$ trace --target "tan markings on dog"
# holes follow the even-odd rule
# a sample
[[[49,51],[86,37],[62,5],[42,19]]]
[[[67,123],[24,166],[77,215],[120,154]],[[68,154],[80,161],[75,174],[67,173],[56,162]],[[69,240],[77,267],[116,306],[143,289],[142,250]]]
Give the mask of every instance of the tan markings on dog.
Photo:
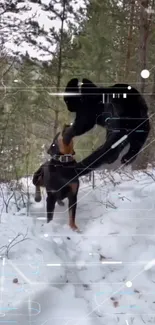
[[[69,211],[69,226],[70,226],[72,230],[78,230],[78,228],[76,224],[75,223],[75,216],[72,215],[72,211],[70,209]]]
[[[73,183],[69,184],[69,186],[71,189],[73,194],[76,194],[78,189],[78,183]]]
[[[69,145],[65,145],[63,141],[63,139],[60,135],[58,141],[59,149],[61,154],[69,154],[73,155],[75,154],[74,150],[73,141],[72,139]]]

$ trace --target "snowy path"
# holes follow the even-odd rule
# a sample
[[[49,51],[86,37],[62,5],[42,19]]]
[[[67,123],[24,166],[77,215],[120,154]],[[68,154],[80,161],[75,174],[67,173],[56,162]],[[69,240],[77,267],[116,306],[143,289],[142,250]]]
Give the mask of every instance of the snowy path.
[[[155,258],[155,220],[154,211],[155,183],[150,177],[141,173],[136,175],[134,179],[126,178],[115,186],[110,182],[105,186],[100,180],[96,181],[97,187],[93,190],[90,184],[81,185],[78,200],[77,223],[82,233],[73,233],[67,226],[68,219],[67,202],[65,202],[65,208],[57,206],[53,222],[49,224],[36,218],[45,217],[45,200],[38,204],[33,203],[30,208],[30,214],[26,217],[24,209],[14,215],[3,213],[1,227],[1,246],[13,238],[19,232],[25,233],[28,226],[30,240],[25,241],[12,248],[8,259],[1,258],[1,306],[0,310],[1,314],[0,323],[13,323],[21,325],[32,324],[45,325],[113,325],[117,324],[128,325],[155,324],[155,266],[147,264]],[[13,283],[13,278],[18,278],[18,283]],[[120,181],[119,175],[114,175],[116,180]]]

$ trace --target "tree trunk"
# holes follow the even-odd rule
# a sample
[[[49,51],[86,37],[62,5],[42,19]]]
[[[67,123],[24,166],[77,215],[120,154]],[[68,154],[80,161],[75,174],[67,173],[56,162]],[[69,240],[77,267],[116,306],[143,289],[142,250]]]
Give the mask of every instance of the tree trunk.
[[[153,71],[153,78],[152,93],[150,97],[150,113],[151,117],[150,121],[151,125],[151,129],[149,137],[150,144],[149,153],[149,163],[152,163],[150,164],[155,165],[155,142],[152,142],[152,140],[155,140],[155,68]]]
[[[124,82],[125,69],[125,65],[124,48],[124,38],[125,32],[124,27],[123,25],[120,31],[120,55],[119,66],[118,70],[114,71],[114,79],[116,83],[117,83],[121,82],[120,83]],[[126,0],[123,0],[122,3],[122,8],[125,13],[126,6],[127,4],[126,5]],[[119,70],[119,74],[118,76],[118,72]]]
[[[150,32],[150,29],[152,14],[148,14],[148,13],[147,9],[151,6],[149,6],[149,0],[144,0],[141,2],[140,15],[140,49],[139,47],[140,53],[139,51],[140,57],[140,73],[143,69],[147,69],[147,62],[148,44],[148,40]],[[152,154],[152,148],[155,144],[150,142],[153,140],[153,135],[154,133],[152,129],[151,130],[149,136],[143,148],[147,147],[138,155],[138,156],[135,162],[133,162],[133,168],[136,169],[145,169],[150,161]],[[140,77],[141,81],[140,82],[140,90],[144,95],[145,90],[146,82],[144,78]],[[152,10],[154,6],[154,0],[152,2]],[[154,90],[152,90],[152,93],[154,93]],[[151,98],[149,103],[150,104],[151,102]]]
[[[147,11],[149,4],[149,0],[144,0],[141,2],[140,15],[140,55],[140,71],[144,70],[142,69],[147,69],[147,58],[148,44],[149,30],[150,30],[151,14],[148,20],[148,15]],[[141,93],[144,93],[145,89],[145,86],[146,82],[144,78],[140,77],[140,89]]]
[[[134,12],[135,8],[135,0],[131,0],[130,7],[130,20],[128,32],[128,36],[127,49],[126,60],[125,75],[125,79],[127,79],[129,75],[130,67],[131,50],[132,41],[133,31]]]
[[[59,49],[58,65],[57,80],[56,90],[57,92],[58,93],[60,89],[61,79],[62,60],[62,53],[63,41],[64,23],[65,19],[66,3],[67,0],[63,0],[63,10],[61,20],[60,38]],[[57,134],[58,126],[59,119],[58,121],[59,115],[59,109],[58,106],[55,110],[54,130],[54,137]],[[59,99],[58,102],[59,104]]]

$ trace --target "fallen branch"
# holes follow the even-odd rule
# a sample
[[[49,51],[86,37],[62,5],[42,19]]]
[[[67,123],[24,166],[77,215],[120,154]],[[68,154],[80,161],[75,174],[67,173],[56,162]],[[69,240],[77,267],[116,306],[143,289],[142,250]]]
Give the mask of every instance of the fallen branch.
[[[144,173],[145,174],[152,178],[153,180],[154,181],[155,181],[155,177],[154,177],[153,173],[149,173],[148,171],[143,171]]]
[[[3,257],[7,257],[9,260],[9,253],[12,248],[18,244],[22,242],[31,239],[27,237],[28,231],[28,227],[25,235],[21,233],[18,233],[15,238],[14,237],[8,245],[4,245],[1,247],[0,248],[1,259]],[[20,239],[16,242],[14,242],[18,239]],[[21,236],[21,239],[18,238],[20,238]]]

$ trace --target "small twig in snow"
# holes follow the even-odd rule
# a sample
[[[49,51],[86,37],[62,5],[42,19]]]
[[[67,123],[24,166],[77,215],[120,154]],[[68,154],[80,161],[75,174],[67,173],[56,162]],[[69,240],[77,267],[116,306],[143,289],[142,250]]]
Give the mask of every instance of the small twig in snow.
[[[131,202],[131,200],[124,196],[122,196],[118,197],[124,201],[124,198]]]
[[[8,245],[4,245],[1,247],[0,248],[1,254],[2,254],[8,258],[9,260],[9,253],[12,248],[19,243],[20,243],[31,238],[26,237],[28,233],[28,228],[27,231],[25,235],[21,234],[23,233],[18,233],[15,238],[14,237]],[[22,238],[16,242],[15,241],[20,238],[21,235],[22,237]],[[6,252],[2,253],[4,249],[6,250],[4,251]]]
[[[147,323],[143,320],[142,316],[140,316],[142,321],[143,321],[144,325],[145,324]]]
[[[145,174],[152,178],[153,180],[154,182],[155,180],[155,178],[152,173],[147,172],[149,171],[144,171],[144,175]]]

